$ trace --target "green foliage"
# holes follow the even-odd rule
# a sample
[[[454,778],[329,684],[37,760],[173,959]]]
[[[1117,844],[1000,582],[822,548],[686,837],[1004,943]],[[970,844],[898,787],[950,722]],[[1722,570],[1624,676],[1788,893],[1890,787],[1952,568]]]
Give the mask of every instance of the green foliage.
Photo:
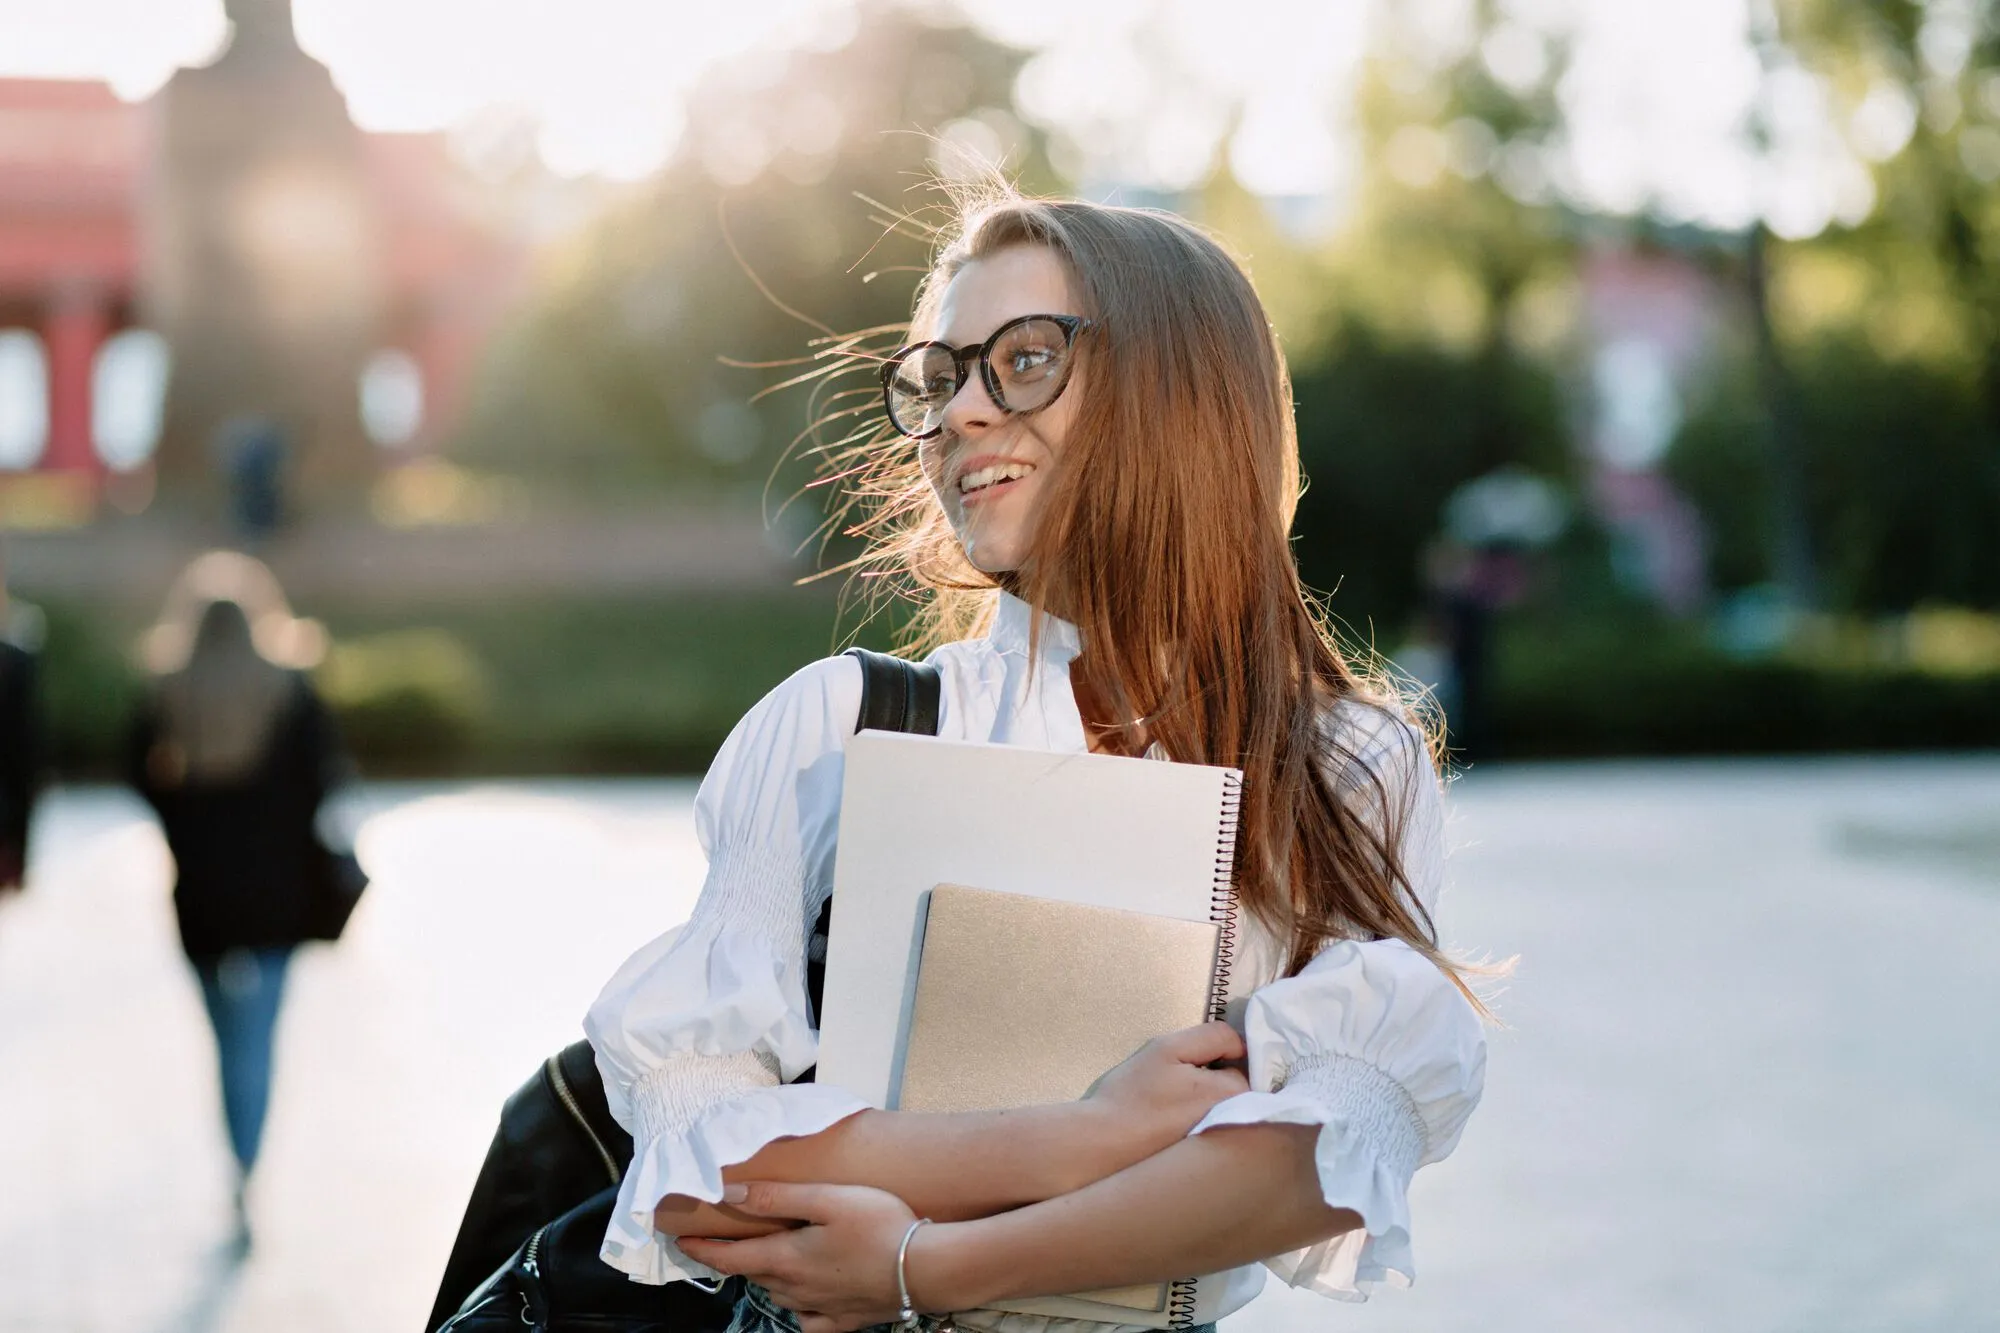
[[[934,209],[938,197],[922,189],[940,148],[922,128],[962,119],[999,124],[1018,140],[1013,161],[1031,183],[1043,169],[1039,145],[1005,110],[1021,55],[958,27],[911,21],[892,7],[870,5],[854,40],[836,51],[792,53],[779,77],[745,90],[725,71],[711,77],[693,101],[683,155],[570,246],[489,369],[459,452],[468,459],[611,497],[637,483],[689,491],[758,491],[815,411],[803,391],[750,400],[803,367],[741,368],[725,361],[781,363],[809,356],[814,337],[907,323],[912,287],[929,254],[922,238],[890,231],[893,214]],[[753,145],[777,146],[768,168],[740,186],[717,183]],[[806,473],[795,467],[774,480],[781,501],[802,487]],[[872,399],[873,390],[856,378],[854,403]]]
[[[365,776],[573,772],[699,772],[743,712],[792,671],[845,645],[831,588],[760,593],[586,598],[527,597],[406,614],[365,607],[319,608],[334,641],[315,678],[336,716]],[[139,696],[139,679],[121,646],[136,631],[111,614],[51,605],[43,675],[58,772],[71,779],[115,779],[127,722]],[[872,647],[889,648],[889,626],[876,623],[858,636]]]
[[[717,74],[695,103],[683,158],[568,247],[491,363],[461,452],[471,461],[610,504],[635,488],[799,493],[805,473],[776,464],[813,412],[803,392],[749,401],[789,371],[723,364],[798,358],[821,331],[900,325],[927,248],[855,196],[921,209],[934,143],[922,135],[963,117],[1012,129],[1030,188],[1057,188],[1040,141],[1006,113],[1021,55],[964,30],[864,6],[860,35],[838,51],[796,54],[753,86]],[[1583,245],[1632,237],[1652,224],[1569,214],[1549,181],[1547,149],[1562,140],[1562,42],[1533,88],[1502,87],[1470,39],[1439,58],[1434,43],[1398,43],[1389,13],[1356,107],[1363,138],[1354,214],[1338,236],[1310,236],[1221,176],[1178,205],[1246,255],[1291,354],[1307,489],[1295,529],[1302,572],[1358,634],[1392,643],[1423,603],[1420,558],[1453,488],[1503,463],[1518,463],[1584,493],[1565,398],[1587,357]],[[1960,110],[1948,117],[1918,54],[1923,7],[1784,0],[1782,41],[1851,103],[1888,79],[1924,108],[1909,147],[1875,169],[1881,206],[1866,224],[1773,247],[1772,325],[1796,390],[1809,530],[1827,608],[1871,617],[1929,603],[2000,606],[2000,193],[1969,174],[1964,148],[1999,123],[2000,26],[1986,24],[1952,92]],[[490,703],[447,724],[458,686],[416,684],[349,708],[383,761],[539,768],[697,766],[739,711],[786,671],[832,646],[828,603],[801,598],[532,602],[425,617],[472,665]],[[1548,558],[1539,599],[1562,613],[1508,630],[1501,692],[1512,751],[1541,754],[1867,746],[1892,735],[1880,702],[1907,690],[1930,743],[1992,734],[1984,678],[1917,679],[1888,664],[1837,673],[1813,663],[1747,665],[1715,655],[1698,634],[1638,613],[1613,583],[1604,535],[1583,521]],[[1667,470],[1705,517],[1711,583],[1727,592],[1773,579],[1768,385],[1758,384],[1748,335],[1724,327],[1712,346],[1714,374],[1672,449]],[[732,142],[777,145],[767,170],[725,188]],[[365,720],[391,696],[428,717],[432,740],[395,750],[419,723]],[[1717,293],[1717,322],[1748,327],[1747,311]],[[1737,247],[1734,237],[1680,236],[1711,256]],[[1482,2],[1472,16],[1481,30],[1519,15]],[[830,143],[809,143],[830,106],[842,124]],[[342,629],[379,634],[396,622],[360,615]]]
[[[50,759],[60,774],[110,770],[119,760],[132,711],[139,696],[141,682],[121,637],[121,626],[66,602],[41,603],[46,619],[46,637],[41,651],[40,672],[44,715],[50,734]]]
[[[487,718],[490,692],[479,662],[456,636],[433,627],[399,630],[335,641],[316,675],[319,689],[339,719],[345,741],[356,751],[393,764],[415,764],[433,769],[451,766],[471,744]]]
[[[418,626],[370,609],[334,610],[324,616],[336,636],[320,682],[366,775],[700,772],[742,714],[788,674],[844,645],[832,596],[810,589],[751,596],[532,598],[427,612]],[[1913,640],[1893,654],[1851,652],[1830,637],[1813,656],[1748,663],[1722,656],[1692,627],[1665,622],[1596,585],[1562,590],[1595,609],[1589,615],[1524,613],[1505,618],[1497,636],[1495,692],[1503,756],[1515,759],[1637,754],[1743,754],[2000,745],[2000,621],[1961,612],[1932,612],[1911,620]],[[123,629],[70,608],[50,607],[45,673],[60,773],[72,779],[113,777],[137,682],[118,646]],[[871,646],[889,647],[889,626],[876,624],[860,637]]]
[[[1437,533],[1442,506],[1455,487],[1506,462],[1518,462],[1561,478],[1569,472],[1559,387],[1548,369],[1507,352],[1469,359],[1424,343],[1390,342],[1365,325],[1348,324],[1339,343],[1322,362],[1293,371],[1301,453],[1309,484],[1299,508],[1295,549],[1308,586],[1335,592],[1331,608],[1352,626],[1400,627],[1422,604],[1421,558],[1423,546]]]
[[[1515,759],[1642,755],[1710,755],[1978,748],[2000,745],[2000,670],[1951,674],[1887,665],[1832,667],[1791,660],[1738,661],[1715,652],[1694,629],[1630,615],[1548,623],[1525,617],[1509,621],[1497,638],[1495,691],[1502,756]]]
[[[1733,367],[1711,391],[1707,400],[1685,420],[1666,457],[1667,475],[1700,512],[1706,528],[1708,577],[1713,587],[1724,593],[1770,582],[1775,578],[1772,528],[1773,478],[1764,418],[1745,367]]]
[[[1963,377],[1920,362],[1888,363],[1857,338],[1826,338],[1793,356],[1791,370],[1799,386],[1809,522],[1826,607],[1863,614],[1904,611],[1930,600],[1973,606],[2000,606],[2000,449],[1980,420],[1976,391]],[[1703,512],[1711,537],[1711,578],[1724,591],[1770,579],[1771,483],[1764,419],[1741,367],[1721,380],[1707,402],[1688,420],[1669,457],[1669,474]]]
[[[835,604],[829,592],[810,590],[751,595],[715,594],[677,597],[521,598],[427,613],[419,630],[389,628],[399,622],[365,608],[326,616],[338,643],[370,658],[367,678],[381,686],[401,680],[405,689],[342,698],[342,723],[366,771],[639,772],[700,771],[742,713],[794,670],[836,649]],[[414,741],[391,726],[397,708],[422,719],[432,741]]]

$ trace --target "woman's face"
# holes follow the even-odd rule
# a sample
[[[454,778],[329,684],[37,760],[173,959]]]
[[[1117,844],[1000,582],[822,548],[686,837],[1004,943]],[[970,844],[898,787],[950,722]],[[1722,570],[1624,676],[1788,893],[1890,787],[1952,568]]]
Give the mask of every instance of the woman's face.
[[[922,459],[928,479],[973,566],[989,574],[1018,569],[1028,556],[1039,504],[1059,457],[1078,396],[1075,370],[1061,395],[1051,405],[1026,415],[1012,415],[993,403],[976,363],[945,411],[943,432],[921,444]],[[947,285],[930,338],[961,348],[979,346],[1005,323],[1027,314],[1078,314],[1065,268],[1047,247],[1026,245],[1006,249],[966,264]]]

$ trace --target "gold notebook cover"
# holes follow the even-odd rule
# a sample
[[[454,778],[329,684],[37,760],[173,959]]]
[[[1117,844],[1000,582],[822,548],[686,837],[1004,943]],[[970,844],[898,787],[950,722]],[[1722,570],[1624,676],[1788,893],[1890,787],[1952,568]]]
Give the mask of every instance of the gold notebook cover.
[[[939,885],[930,891],[897,1104],[901,1110],[946,1112],[999,1109],[1079,1100],[1099,1077],[1156,1036],[1203,1022],[1209,1013],[1219,932],[1214,924],[952,885]],[[1168,1288],[1163,1284],[1084,1293],[1070,1298],[1146,1312],[1165,1313]]]

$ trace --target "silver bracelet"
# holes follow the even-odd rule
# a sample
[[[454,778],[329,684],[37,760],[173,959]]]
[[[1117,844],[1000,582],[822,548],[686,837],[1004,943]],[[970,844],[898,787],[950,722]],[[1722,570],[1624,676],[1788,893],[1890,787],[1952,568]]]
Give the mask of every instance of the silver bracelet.
[[[931,1221],[927,1218],[918,1218],[910,1224],[900,1243],[896,1261],[896,1273],[900,1299],[899,1328],[910,1333],[921,1333],[922,1325],[919,1315],[915,1311],[907,1282],[906,1269],[907,1254],[913,1237],[920,1228]]]

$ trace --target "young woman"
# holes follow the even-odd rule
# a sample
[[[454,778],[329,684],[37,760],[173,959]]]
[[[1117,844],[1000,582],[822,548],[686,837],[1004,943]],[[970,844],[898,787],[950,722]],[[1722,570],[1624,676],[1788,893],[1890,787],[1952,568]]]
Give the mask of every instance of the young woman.
[[[1406,1190],[1415,1168],[1449,1154],[1482,1089],[1484,1054],[1480,1009],[1439,949],[1430,917],[1442,872],[1441,795],[1425,737],[1393,698],[1346,665],[1300,586],[1287,539],[1300,482],[1287,372],[1247,275],[1194,226],[1160,213],[1007,196],[969,207],[919,294],[910,346],[883,369],[889,427],[840,464],[876,509],[862,529],[929,593],[944,737],[1238,766],[1246,773],[1236,886],[1248,913],[1227,1023],[1192,1029],[1148,1045],[1076,1104],[957,1116],[878,1111],[828,1084],[790,1084],[816,1061],[805,983],[808,928],[831,889],[844,746],[859,710],[859,665],[842,657],[809,665],[769,694],[733,731],[702,786],[695,811],[710,870],[693,918],[678,935],[643,949],[614,977],[586,1020],[617,1114],[637,1143],[602,1254],[642,1282],[740,1273],[752,1283],[736,1317],[742,1333],[854,1331],[896,1319],[904,1277],[915,1308],[996,1333],[1115,1329],[988,1310],[991,1302],[1210,1274],[1196,1319],[1211,1322],[1251,1300],[1266,1266],[1290,1282],[1345,1300],[1413,1274]]]
[[[351,771],[329,715],[304,671],[319,655],[324,635],[315,623],[293,618],[276,579],[259,561],[230,551],[200,556],[179,579],[147,644],[151,680],[128,737],[127,779],[155,811],[176,865],[174,904],[182,945],[196,974],[217,1044],[225,1122],[238,1170],[234,1192],[236,1245],[249,1245],[243,1193],[258,1156],[271,1084],[273,1038],[291,951],[307,937],[308,882],[322,804]]]

